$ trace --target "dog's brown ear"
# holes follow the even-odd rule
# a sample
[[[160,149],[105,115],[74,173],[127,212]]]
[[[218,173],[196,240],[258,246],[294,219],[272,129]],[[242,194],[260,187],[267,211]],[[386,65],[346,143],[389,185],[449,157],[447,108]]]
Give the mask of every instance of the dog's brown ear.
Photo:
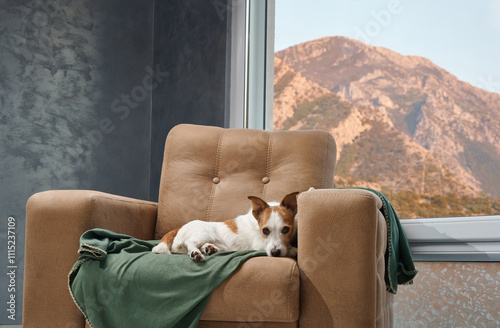
[[[252,203],[252,213],[254,217],[258,220],[259,220],[260,214],[267,208],[269,208],[269,205],[263,200],[257,197],[253,196],[248,196],[248,199],[250,199]]]
[[[292,211],[293,215],[296,215],[297,213],[297,196],[299,193],[300,192],[296,192],[288,194],[284,197],[280,205]]]

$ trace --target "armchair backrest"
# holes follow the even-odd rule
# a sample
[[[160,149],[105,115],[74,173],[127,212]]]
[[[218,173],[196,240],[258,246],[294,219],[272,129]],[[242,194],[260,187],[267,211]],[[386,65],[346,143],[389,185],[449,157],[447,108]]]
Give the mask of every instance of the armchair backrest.
[[[158,217],[155,233],[156,238],[161,238],[165,233],[195,219],[210,221],[221,221],[233,218],[247,212],[252,205],[246,196],[256,196],[268,201],[279,201],[288,193],[307,190],[311,187],[320,188],[329,188],[334,186],[334,172],[336,157],[336,146],[333,138],[328,132],[319,130],[297,131],[277,131],[273,132],[247,129],[226,129],[214,127],[182,124],[175,127],[170,131],[166,141],[160,186]]]

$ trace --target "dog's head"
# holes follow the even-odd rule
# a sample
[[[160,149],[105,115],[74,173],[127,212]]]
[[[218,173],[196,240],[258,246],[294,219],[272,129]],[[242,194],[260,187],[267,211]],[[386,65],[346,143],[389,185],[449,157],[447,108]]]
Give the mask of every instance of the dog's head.
[[[251,196],[247,197],[252,201],[252,213],[258,222],[261,235],[265,238],[267,243],[266,250],[268,256],[287,256],[287,248],[296,233],[295,221],[295,217],[297,213],[297,199],[298,191],[285,196],[280,203],[268,203],[257,197]]]

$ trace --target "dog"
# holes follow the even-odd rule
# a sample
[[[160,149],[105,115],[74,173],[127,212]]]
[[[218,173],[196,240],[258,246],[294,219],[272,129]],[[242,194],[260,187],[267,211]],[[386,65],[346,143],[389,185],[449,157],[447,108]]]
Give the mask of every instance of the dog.
[[[265,250],[268,256],[278,257],[283,256],[295,257],[298,250],[289,243],[296,238],[297,230],[297,196],[299,192],[287,194],[280,203],[275,202],[268,203],[257,197],[249,196],[252,206],[248,213],[223,222],[209,222],[198,220],[191,221],[180,228],[168,232],[151,251],[157,254],[189,254],[192,259],[197,262],[205,261],[205,255],[211,255],[221,251],[258,250]]]

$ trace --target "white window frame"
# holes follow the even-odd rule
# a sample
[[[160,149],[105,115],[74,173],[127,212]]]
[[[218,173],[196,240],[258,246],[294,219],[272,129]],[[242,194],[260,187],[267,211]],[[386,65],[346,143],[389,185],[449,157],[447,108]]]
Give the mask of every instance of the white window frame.
[[[233,113],[232,117],[236,119],[231,122],[231,127],[239,127],[272,130],[273,116],[274,44],[274,32],[275,0],[232,0],[244,4],[236,7],[243,9],[239,14],[240,26],[233,25],[233,42],[240,40],[240,47],[244,45],[244,50],[239,49],[240,57],[231,57],[232,65],[232,71],[241,75],[232,77],[239,80],[239,86],[233,79],[231,85],[238,85],[238,96],[232,91],[232,108],[238,113]],[[500,262],[500,215],[494,216],[457,217],[447,218],[411,219],[400,220],[409,241],[414,261],[437,261]],[[245,53],[243,58],[240,53]]]
[[[273,126],[273,103],[274,59],[274,18],[275,0],[228,0],[228,10],[231,14],[230,24],[231,40],[229,65],[230,66],[227,84],[229,88],[229,128],[244,128],[272,130]]]
[[[412,254],[415,260],[420,261],[475,261],[500,262],[500,215],[490,216],[454,217],[444,218],[414,219],[401,220],[402,225],[409,240]]]

